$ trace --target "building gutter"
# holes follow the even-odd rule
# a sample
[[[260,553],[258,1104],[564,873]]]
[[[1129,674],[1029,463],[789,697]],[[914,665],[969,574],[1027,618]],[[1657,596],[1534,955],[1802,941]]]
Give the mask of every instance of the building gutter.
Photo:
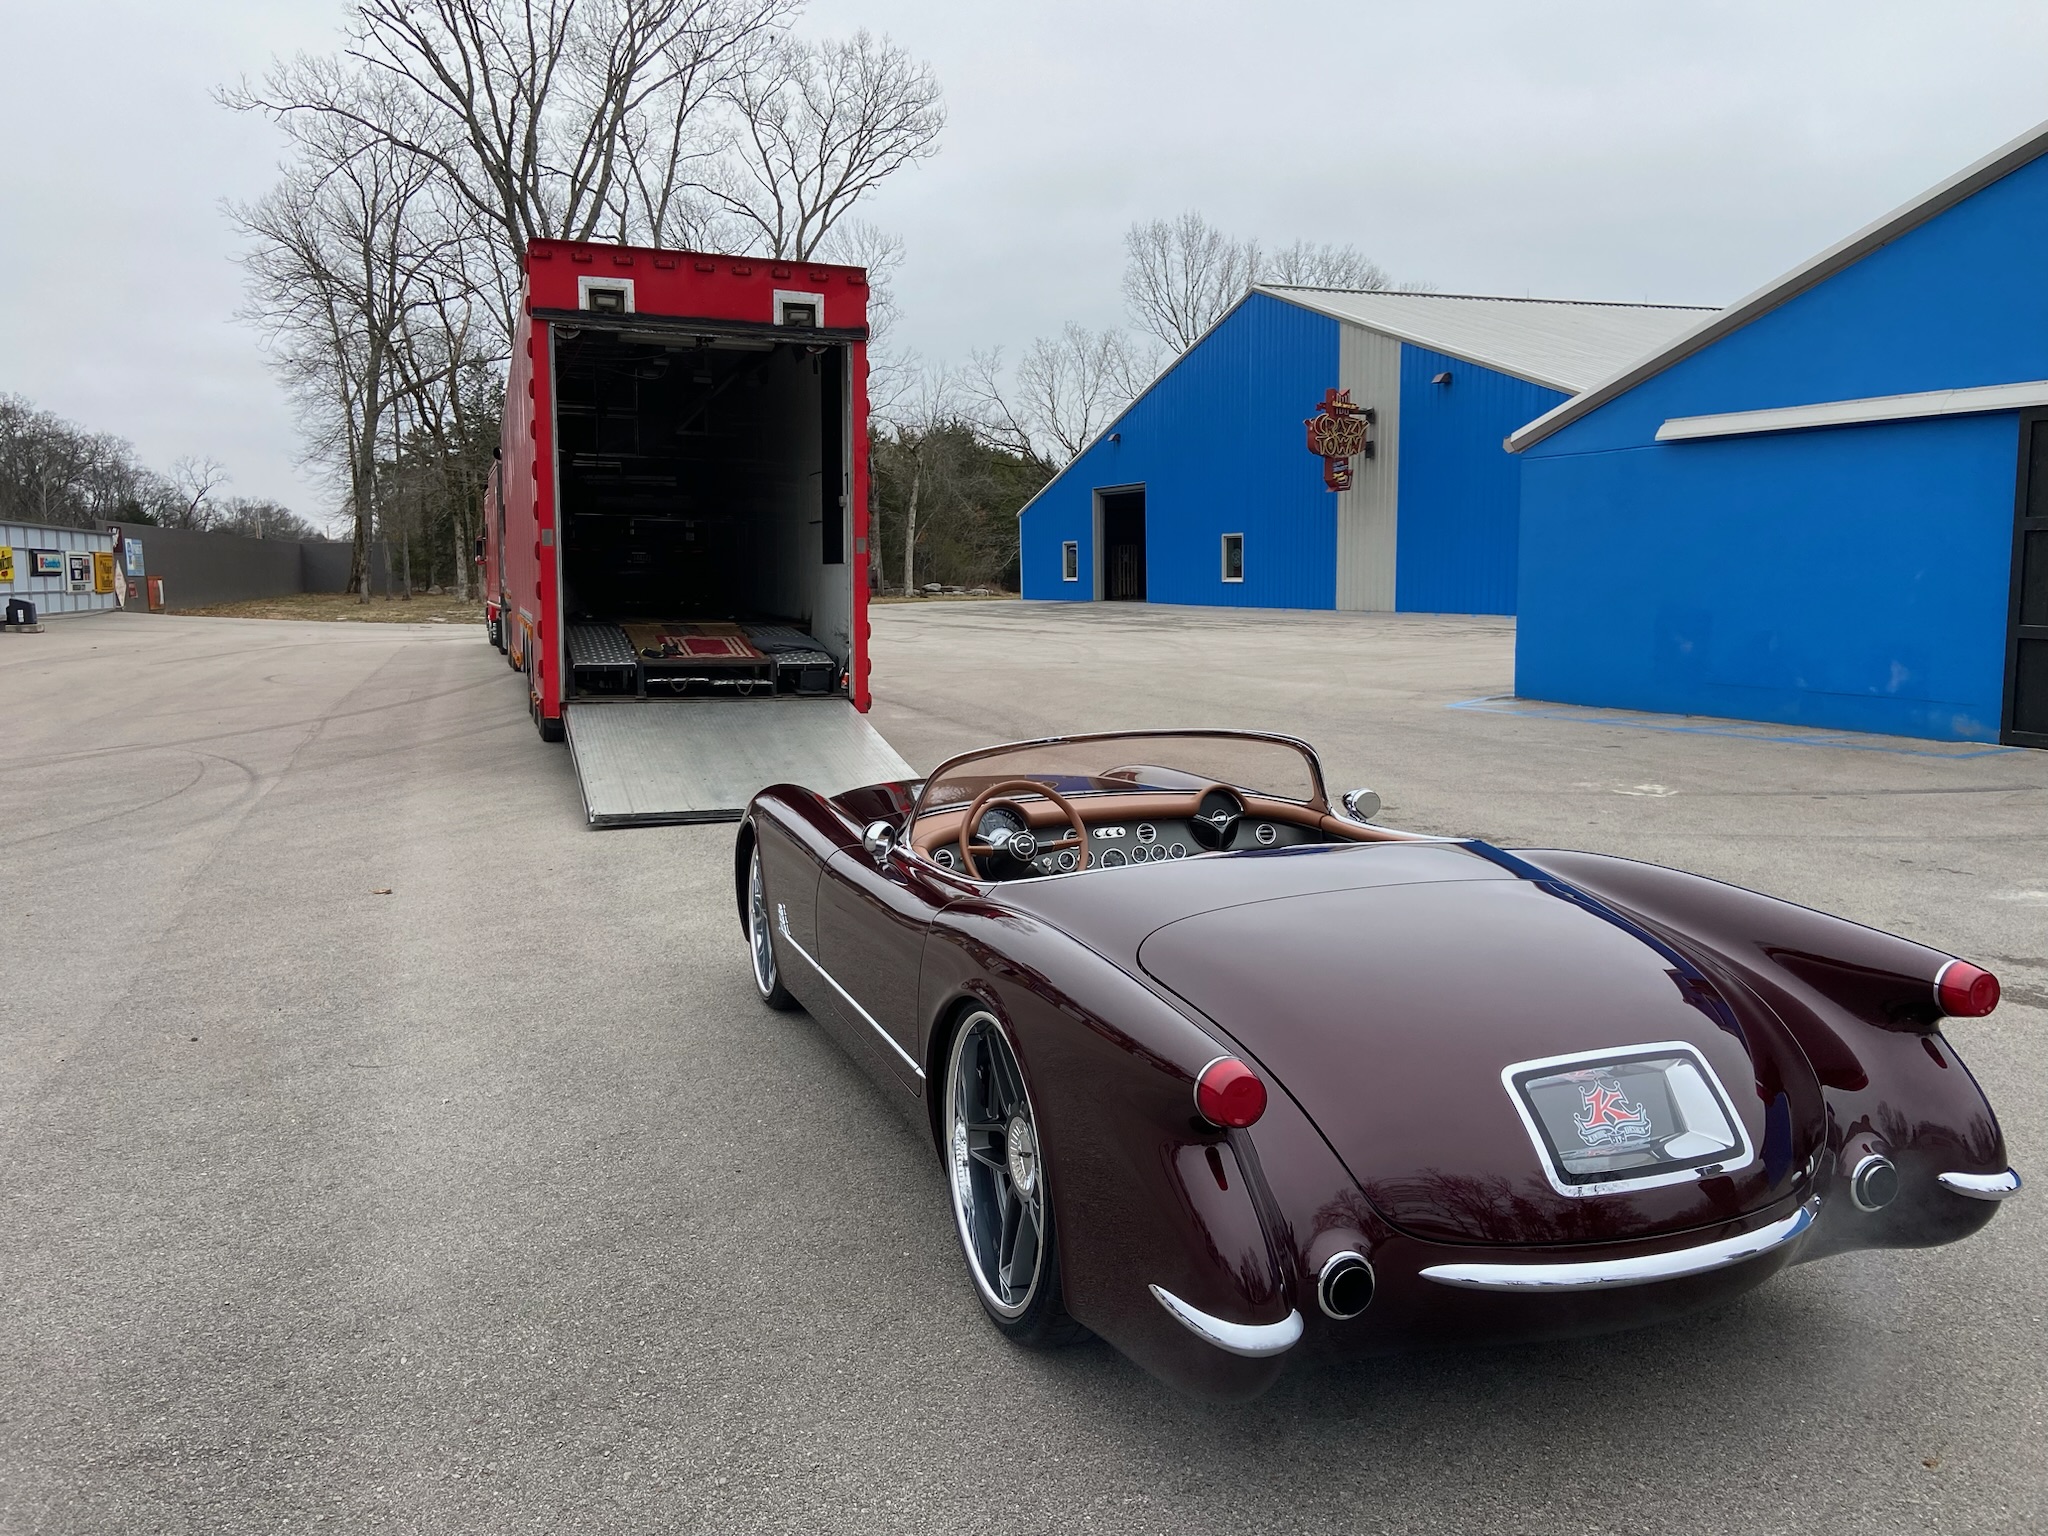
[[[1816,404],[1666,419],[1656,433],[1656,442],[1667,443],[1818,429],[1872,423],[2003,412],[2048,406],[2048,379],[2003,385],[1953,389],[1826,402]]]

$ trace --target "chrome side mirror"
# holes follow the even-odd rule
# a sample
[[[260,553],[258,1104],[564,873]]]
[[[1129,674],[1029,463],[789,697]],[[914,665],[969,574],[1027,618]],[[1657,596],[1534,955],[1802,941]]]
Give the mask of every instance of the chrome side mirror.
[[[863,834],[862,845],[867,854],[879,865],[886,863],[896,846],[897,836],[895,828],[889,822],[877,820],[866,827]]]
[[[1370,823],[1382,808],[1382,799],[1378,793],[1368,788],[1358,788],[1345,793],[1342,797],[1343,807],[1350,818],[1361,823]]]

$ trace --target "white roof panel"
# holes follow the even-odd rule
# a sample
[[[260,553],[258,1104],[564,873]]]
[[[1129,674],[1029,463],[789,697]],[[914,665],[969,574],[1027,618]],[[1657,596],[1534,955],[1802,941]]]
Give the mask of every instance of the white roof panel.
[[[1264,284],[1260,291],[1344,321],[1573,394],[1667,344],[1715,311],[1701,307],[1505,298],[1392,291],[1329,290]]]

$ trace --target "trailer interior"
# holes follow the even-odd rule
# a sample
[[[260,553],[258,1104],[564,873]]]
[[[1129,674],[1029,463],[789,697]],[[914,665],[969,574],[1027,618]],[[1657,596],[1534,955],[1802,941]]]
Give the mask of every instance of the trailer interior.
[[[562,325],[554,334],[558,511],[569,698],[711,695],[731,698],[841,694],[852,652],[853,596],[847,506],[847,347],[760,335],[692,335],[680,329]]]

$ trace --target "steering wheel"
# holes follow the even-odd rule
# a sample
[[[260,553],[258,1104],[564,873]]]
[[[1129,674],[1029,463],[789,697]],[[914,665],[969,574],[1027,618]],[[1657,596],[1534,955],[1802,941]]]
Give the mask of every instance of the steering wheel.
[[[985,879],[975,861],[976,852],[987,855],[1001,851],[995,845],[972,840],[988,805],[1010,794],[1026,792],[1044,797],[1063,812],[1072,829],[1071,837],[1040,843],[1030,831],[1018,833],[1007,847],[1013,851],[1019,842],[1029,842],[1026,851],[1015,855],[1028,863],[1040,853],[1078,848],[1077,871],[1089,866],[1086,825],[1073,806],[1066,798],[1046,785],[1027,779],[1014,779],[996,783],[985,790],[976,798],[961,822],[959,837],[959,847],[966,873],[976,880]]]

